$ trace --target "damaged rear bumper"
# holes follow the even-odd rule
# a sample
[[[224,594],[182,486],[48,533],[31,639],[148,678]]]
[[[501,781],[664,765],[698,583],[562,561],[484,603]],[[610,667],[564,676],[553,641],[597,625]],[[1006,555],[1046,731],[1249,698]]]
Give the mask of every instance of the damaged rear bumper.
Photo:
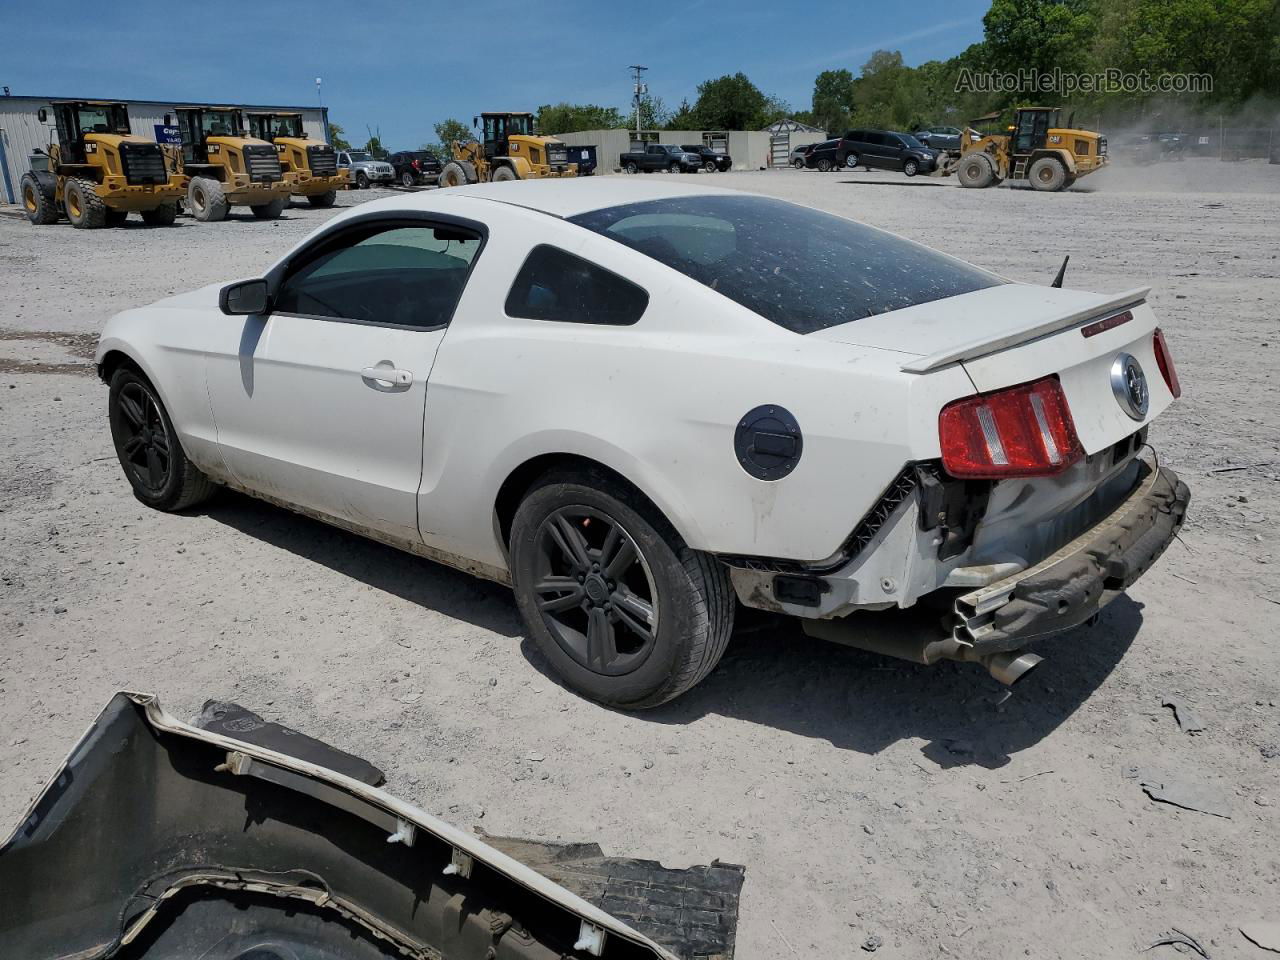
[[[1153,467],[1111,516],[1036,565],[1004,579],[964,594],[955,599],[952,637],[956,643],[978,655],[1011,650],[1042,637],[1065,631],[1086,621],[1143,575],[1169,546],[1182,526],[1190,497],[1189,488],[1169,468]]]

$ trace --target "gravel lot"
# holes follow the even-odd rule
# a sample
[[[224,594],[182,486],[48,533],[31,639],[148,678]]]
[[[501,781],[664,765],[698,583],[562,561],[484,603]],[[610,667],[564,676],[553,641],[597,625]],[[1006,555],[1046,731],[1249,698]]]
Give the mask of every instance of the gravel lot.
[[[1280,520],[1280,444],[1276,369],[1280,346],[1280,166],[1189,161],[1138,170],[1111,169],[1055,196],[1019,189],[961,191],[953,182],[882,174],[737,173],[710,182],[779,195],[887,227],[1023,281],[1048,282],[1069,252],[1068,286],[1114,292],[1150,283],[1187,393],[1153,430],[1153,444],[1193,487],[1192,511],[1179,545],[1096,625],[1041,645],[1047,663],[1011,695],[974,666],[944,665],[931,670],[834,647],[773,626],[741,632],[713,677],[677,702],[640,716],[608,712],[561,690],[522,631],[506,590],[235,495],[183,517],[148,512],[133,499],[114,459],[105,421],[106,392],[84,360],[110,313],[215,280],[251,275],[332,213],[296,207],[271,224],[238,214],[227,223],[87,232],[0,216],[0,439],[8,453],[0,487],[0,826],[6,831],[114,690],[155,691],[175,714],[194,715],[207,697],[232,699],[383,765],[392,791],[451,821],[497,834],[600,842],[606,851],[681,866],[717,858],[746,864],[739,957],[856,956],[880,938],[879,957],[1132,957],[1175,926],[1197,937],[1215,957],[1265,957],[1236,931],[1250,919],[1280,920],[1280,555],[1270,523]],[[1230,819],[1149,801],[1131,767],[1148,776],[1182,775],[1218,791]],[[1198,737],[1182,733],[1162,697],[1181,697],[1207,726]],[[345,193],[345,205],[387,193]],[[1167,946],[1141,956],[1174,957]]]

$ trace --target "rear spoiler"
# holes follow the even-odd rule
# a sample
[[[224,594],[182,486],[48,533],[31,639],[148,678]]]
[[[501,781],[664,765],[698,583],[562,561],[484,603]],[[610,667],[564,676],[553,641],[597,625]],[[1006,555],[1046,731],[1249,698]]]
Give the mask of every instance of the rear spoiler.
[[[1030,328],[1009,333],[993,339],[977,339],[925,356],[915,358],[901,365],[901,370],[910,373],[924,373],[952,363],[975,359],[999,352],[1010,347],[1038,339],[1107,315],[1134,307],[1146,301],[1151,287],[1132,289],[1094,306],[1043,322]]]

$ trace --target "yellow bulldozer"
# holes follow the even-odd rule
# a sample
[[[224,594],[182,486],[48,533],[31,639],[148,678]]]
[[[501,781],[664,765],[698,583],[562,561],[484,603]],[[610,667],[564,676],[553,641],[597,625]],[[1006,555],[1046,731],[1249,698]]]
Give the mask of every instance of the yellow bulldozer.
[[[309,138],[305,132],[301,113],[279,113],[249,112],[248,116],[250,136],[276,145],[283,173],[294,175],[293,195],[305,197],[310,206],[322,208],[332,207],[336,201],[337,191],[349,187],[348,171],[338,169],[335,150],[329,144]]]
[[[159,144],[132,134],[125,103],[98,101],[56,101],[51,104],[58,140],[32,157],[32,169],[21,177],[20,190],[24,211],[33,224],[53,224],[64,214],[76,228],[94,228],[122,224],[132,210],[138,212],[149,225],[170,225],[176,219],[178,202],[185,192],[186,178],[168,164]],[[49,109],[41,108],[38,115],[42,124],[49,121]]]
[[[296,175],[284,172],[276,146],[272,143],[246,135],[241,110],[229,107],[191,106],[176,108],[182,142],[183,170],[190,179],[187,191],[187,210],[199,221],[219,221],[225,218],[230,207],[247,205],[258,219],[273,219],[279,216],[289,201]]]
[[[1029,180],[1033,188],[1046,192],[1067,189],[1079,178],[1102,169],[1108,162],[1106,137],[1098,133],[1074,128],[1072,115],[1064,126],[1060,124],[1060,108],[1026,107],[1017,109],[1013,125],[1000,127],[1001,114],[997,112],[972,120],[961,135],[961,156],[946,170],[956,174],[963,187],[984,188],[1009,180]]]
[[[533,114],[487,112],[473,119],[473,126],[482,128],[483,141],[454,142],[448,145],[451,156],[439,175],[438,185],[444,187],[490,181],[571,177],[577,176],[577,165],[569,162],[567,146],[551,137],[535,135],[534,131]]]

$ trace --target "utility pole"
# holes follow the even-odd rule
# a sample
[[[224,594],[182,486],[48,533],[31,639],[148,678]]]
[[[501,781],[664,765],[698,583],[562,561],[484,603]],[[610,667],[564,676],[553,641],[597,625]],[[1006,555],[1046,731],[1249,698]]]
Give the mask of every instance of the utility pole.
[[[641,65],[632,65],[628,68],[633,72],[633,100],[635,116],[636,134],[636,140],[640,141],[641,123],[641,117],[640,110],[642,101],[647,92],[647,85],[642,81],[643,74],[649,67]]]
[[[317,93],[318,103],[323,108],[323,103],[321,91],[322,78],[318,76],[315,79],[315,84]]]

